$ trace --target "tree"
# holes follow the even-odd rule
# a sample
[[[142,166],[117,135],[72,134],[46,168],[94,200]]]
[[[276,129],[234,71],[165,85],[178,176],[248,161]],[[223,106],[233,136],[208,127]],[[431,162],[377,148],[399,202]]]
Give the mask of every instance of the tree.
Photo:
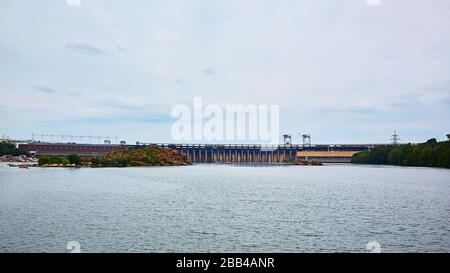
[[[38,160],[38,165],[58,164],[59,164],[63,163],[62,162],[61,158],[60,158],[56,156],[49,157],[47,156],[40,156]]]
[[[61,158],[56,156],[53,156],[49,158],[49,160],[48,164],[60,164],[62,163],[62,159]]]
[[[375,149],[371,152],[369,156],[371,165],[372,164],[388,164],[388,150],[384,148],[378,148],[380,149]]]
[[[369,152],[368,151],[355,154],[352,158],[352,163],[367,164],[384,164],[408,166],[440,167],[450,168],[450,141],[438,142],[435,138],[431,138],[427,142],[413,145],[411,144],[405,144],[398,146],[380,147],[376,148]]]
[[[430,146],[426,146],[420,150],[419,159],[419,165],[422,166],[432,166],[433,164],[433,148],[430,147]]]
[[[418,147],[412,147],[405,157],[404,162],[403,160],[402,165],[409,166],[420,166],[419,161],[419,151]]]
[[[81,162],[81,157],[79,155],[75,154],[71,154],[66,157],[67,159],[70,163],[71,164],[79,165]]]
[[[128,160],[125,158],[119,157],[121,158],[115,158],[113,162],[113,165],[116,167],[127,167],[128,163]]]
[[[103,156],[95,156],[91,158],[91,162],[94,166],[98,166],[102,165],[105,161],[105,157]]]
[[[5,141],[1,142],[0,143],[0,156],[6,155],[10,155],[15,156],[24,155],[28,156],[30,155],[26,152],[17,148],[16,147],[13,143],[9,143]]]
[[[399,148],[395,148],[391,150],[388,156],[388,164],[395,165],[400,165],[402,160],[401,159],[401,150]]]
[[[361,152],[354,154],[352,158],[352,163],[363,164],[369,164],[369,158],[370,152]]]
[[[47,156],[41,156],[43,157],[39,157],[38,161],[38,165],[40,165],[40,166],[49,164],[50,160],[51,159]]]
[[[62,161],[62,165],[64,166],[68,166],[66,165],[70,164],[70,161],[67,159],[63,159]]]

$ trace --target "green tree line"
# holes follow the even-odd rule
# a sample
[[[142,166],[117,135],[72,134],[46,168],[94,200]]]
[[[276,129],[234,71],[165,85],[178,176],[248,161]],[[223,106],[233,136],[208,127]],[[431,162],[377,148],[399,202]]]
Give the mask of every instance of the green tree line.
[[[46,165],[61,164],[64,166],[71,164],[78,165],[82,162],[80,155],[72,154],[65,157],[51,156],[43,156],[39,157],[38,161],[38,165],[43,166],[41,165]]]
[[[25,151],[16,148],[15,144],[9,143],[5,141],[1,142],[0,143],[0,156],[7,155],[17,156],[24,155],[29,156],[29,154]]]
[[[450,168],[450,141],[446,141],[438,142],[435,138],[431,138],[427,142],[419,144],[407,144],[391,146],[381,147],[376,148],[371,151],[360,152],[352,156],[352,163],[361,164],[374,164],[387,165],[410,166],[437,167]]]

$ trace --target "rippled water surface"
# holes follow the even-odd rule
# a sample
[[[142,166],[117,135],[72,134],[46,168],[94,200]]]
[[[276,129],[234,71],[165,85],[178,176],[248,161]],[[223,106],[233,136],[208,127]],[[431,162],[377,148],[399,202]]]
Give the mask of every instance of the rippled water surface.
[[[442,169],[335,165],[316,167],[252,167],[213,165],[198,165],[185,167],[80,169],[42,168],[19,169],[0,165],[0,252],[67,252],[66,245],[69,241],[79,241],[83,252],[327,252],[365,252],[367,241],[378,240],[384,252],[450,252],[450,171]]]

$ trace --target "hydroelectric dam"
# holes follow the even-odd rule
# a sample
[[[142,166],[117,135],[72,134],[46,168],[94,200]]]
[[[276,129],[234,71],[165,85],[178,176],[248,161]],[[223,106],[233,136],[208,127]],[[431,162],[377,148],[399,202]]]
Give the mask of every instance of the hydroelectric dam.
[[[168,148],[176,150],[186,155],[189,162],[194,163],[224,164],[226,163],[259,164],[278,164],[286,162],[291,162],[295,160],[316,160],[325,163],[349,163],[354,153],[365,151],[369,151],[375,147],[386,146],[390,144],[337,144],[303,145],[286,144],[276,145],[254,144],[180,144],[158,143],[137,143],[136,145],[96,144],[52,143],[33,142],[29,143],[18,144],[18,148],[28,152],[32,155],[37,157],[42,156],[63,156],[71,154],[77,154],[81,156],[93,156],[104,155],[111,152],[137,149],[150,145],[154,145],[161,148]]]

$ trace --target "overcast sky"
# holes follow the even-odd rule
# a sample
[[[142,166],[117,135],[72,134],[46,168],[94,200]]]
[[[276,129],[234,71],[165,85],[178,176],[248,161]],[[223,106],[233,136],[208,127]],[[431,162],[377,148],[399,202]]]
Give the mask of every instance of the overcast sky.
[[[297,132],[312,134],[312,143],[387,143],[393,130],[397,130],[403,142],[422,141],[432,137],[443,139],[450,130],[450,0],[381,0],[381,5],[368,5],[366,0],[276,0],[131,1],[81,0],[80,6],[70,6],[63,0],[1,0],[0,5],[0,133],[19,138],[30,138],[32,133],[117,136],[130,142],[140,141],[171,142],[170,130],[173,120],[170,116],[172,105],[180,103],[191,105],[194,96],[202,96],[205,104],[280,104],[280,130],[294,135],[294,142],[298,141]]]

